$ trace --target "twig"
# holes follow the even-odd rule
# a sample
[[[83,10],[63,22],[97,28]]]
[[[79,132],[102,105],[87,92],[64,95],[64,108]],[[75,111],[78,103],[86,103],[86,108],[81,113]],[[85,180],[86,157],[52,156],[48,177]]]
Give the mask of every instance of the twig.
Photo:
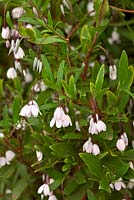
[[[121,8],[119,8],[115,6],[110,5],[111,8],[118,11],[129,13],[134,13],[134,10],[129,10]]]

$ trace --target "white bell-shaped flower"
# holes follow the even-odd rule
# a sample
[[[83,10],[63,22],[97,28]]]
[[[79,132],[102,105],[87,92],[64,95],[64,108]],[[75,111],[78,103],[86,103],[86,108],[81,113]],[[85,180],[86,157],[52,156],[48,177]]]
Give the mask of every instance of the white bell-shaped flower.
[[[126,133],[124,132],[121,136],[121,140],[122,138],[126,146],[128,146],[128,138]]]
[[[48,200],[57,200],[56,196],[52,194],[52,195],[49,196]]]
[[[117,70],[116,65],[110,65],[109,68],[109,76],[111,80],[116,80],[117,78]]]
[[[100,153],[100,149],[98,145],[97,144],[93,144],[92,147],[92,151],[93,155],[99,155]]]
[[[89,1],[87,5],[87,11],[88,11],[88,13],[90,13],[90,16],[94,16],[95,15],[94,6],[93,2]],[[90,13],[91,12],[91,13]]]
[[[105,131],[106,131],[106,127],[105,123],[101,120],[98,120],[97,123],[97,128],[98,132]]]
[[[12,161],[15,156],[15,153],[13,151],[9,150],[8,151],[7,150],[5,154],[6,160],[10,163]]]
[[[39,194],[43,193],[44,196],[50,196],[51,194],[50,189],[48,184],[45,183],[39,187],[37,193],[38,191],[38,195]]]
[[[126,147],[127,145],[128,147],[128,141],[127,134],[124,132],[117,141],[116,144],[117,149],[120,151],[124,151]]]
[[[29,103],[25,105],[21,110],[19,114],[20,116],[29,117],[37,117],[39,113],[41,116],[41,112],[40,112],[38,104],[33,100],[32,100],[28,102]]]
[[[0,132],[0,137],[1,139],[5,137],[4,134]]]
[[[75,122],[76,130],[80,132],[81,131],[80,126],[78,121]]]
[[[24,13],[25,12],[23,8],[21,7],[17,7],[13,9],[12,12],[12,18],[15,19],[19,19]]]
[[[114,191],[114,189],[118,191],[122,190],[120,189],[122,188],[126,188],[126,186],[122,179],[123,178],[119,178],[118,180],[110,184],[111,189],[113,189]]]
[[[19,46],[17,52],[14,53],[15,60],[16,59],[24,59],[22,58],[26,55],[25,54],[22,48],[20,47]]]
[[[130,179],[128,185],[127,183],[127,188],[129,188],[131,190],[134,186],[134,179]]]
[[[17,77],[17,73],[15,69],[15,68],[12,67],[8,69],[7,74],[7,78],[12,79],[16,78]]]
[[[6,165],[7,163],[7,161],[5,157],[3,156],[1,157],[0,158],[0,168]]]
[[[90,136],[89,139],[84,143],[83,148],[83,152],[90,153],[92,153],[93,147],[93,146]]]
[[[33,80],[33,76],[32,75],[28,69],[24,70],[23,71],[23,72],[25,83],[29,83]]]
[[[57,128],[66,127],[70,125],[71,127],[72,125],[72,124],[70,116],[67,114],[66,115],[62,107],[57,107],[54,113],[54,115],[50,122],[50,127],[53,127],[55,123]]]
[[[126,147],[125,143],[123,139],[118,139],[116,145],[117,149],[120,151],[124,151]]]
[[[96,121],[95,123],[93,118],[90,119],[90,120],[89,131],[89,133],[94,134],[98,134],[97,125]]]
[[[93,134],[97,134],[101,132],[102,131],[106,131],[106,125],[103,121],[98,119],[98,114],[97,114],[93,117],[91,117],[90,122],[89,129],[89,133]]]
[[[4,28],[6,27],[2,27],[2,33],[1,34],[2,38],[7,40],[10,39],[10,31],[9,27]]]
[[[36,151],[36,156],[38,161],[41,161],[43,158],[43,153],[40,151]]]
[[[126,188],[126,186],[121,177],[119,180],[114,183],[115,190],[119,191],[120,190],[122,189],[120,188]]]
[[[15,69],[21,72],[22,70],[21,63],[17,60],[15,60]]]

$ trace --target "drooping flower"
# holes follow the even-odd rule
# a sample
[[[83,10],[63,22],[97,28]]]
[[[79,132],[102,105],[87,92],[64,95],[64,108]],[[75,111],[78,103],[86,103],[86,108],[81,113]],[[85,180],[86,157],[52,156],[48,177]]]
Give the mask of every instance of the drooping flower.
[[[12,79],[16,78],[17,77],[17,73],[15,68],[12,67],[8,69],[7,74],[7,78]]]
[[[36,151],[36,156],[38,161],[41,161],[43,158],[43,153],[40,151]]]
[[[23,71],[23,72],[25,83],[29,83],[33,80],[33,76],[32,75],[28,69],[24,70]]]
[[[49,196],[48,200],[57,200],[56,196],[52,194],[52,195]]]
[[[90,16],[94,16],[95,15],[94,6],[93,2],[89,1],[87,5],[87,10],[89,14],[90,12]]]
[[[92,141],[92,140],[89,136],[89,139],[84,143],[83,148],[83,152],[90,153],[94,155],[96,155],[100,154],[100,150],[98,145],[97,144],[93,144]]]
[[[39,113],[41,116],[41,112],[40,112],[38,104],[33,100],[32,100],[28,102],[29,103],[25,105],[21,110],[19,114],[20,116],[29,117],[37,117]]]
[[[97,113],[94,117],[92,116],[90,120],[89,131],[89,133],[93,134],[97,134],[101,132],[102,131],[106,131],[106,125],[103,121],[98,119],[98,115]]]
[[[97,144],[93,144],[92,149],[93,156],[94,155],[99,155],[100,154],[100,150],[98,145]]]
[[[39,187],[37,193],[40,194],[42,193],[44,196],[50,196],[51,194],[50,189],[48,184],[45,183]]]
[[[2,38],[7,40],[10,39],[10,31],[9,27],[4,28],[6,27],[2,27],[2,33],[1,34]]]
[[[21,7],[17,7],[13,9],[12,12],[12,18],[15,19],[19,19],[24,13],[25,12],[23,8]]]
[[[40,73],[42,69],[42,62],[40,60],[40,58],[39,60],[36,56],[34,59],[33,66],[33,70],[36,70]]]
[[[116,65],[110,65],[109,68],[109,76],[111,80],[116,80],[117,78],[117,70]]]
[[[127,185],[127,189],[128,188],[131,190],[134,186],[134,179],[129,179],[129,181]]]
[[[21,64],[20,61],[16,60],[15,61],[15,69],[21,72],[22,70]]]
[[[120,36],[118,32],[117,33],[117,29],[115,26],[114,30],[113,30],[110,38],[108,38],[108,42],[112,45],[115,43],[119,44],[120,42]]]
[[[8,164],[12,161],[15,156],[15,153],[13,151],[9,150],[7,151],[6,151],[5,155],[6,161],[7,159]]]
[[[111,188],[116,190],[119,191],[122,189],[120,188],[126,188],[126,186],[122,179],[123,178],[119,178],[118,180],[110,184],[110,186]]]
[[[116,144],[117,149],[120,151],[124,151],[126,147],[127,145],[128,147],[128,139],[126,133],[124,132],[117,141]]]
[[[3,156],[1,157],[0,158],[0,168],[6,165],[7,163],[7,161],[5,157]]]
[[[93,145],[91,141],[91,140],[90,136],[89,139],[84,143],[83,148],[83,152],[90,153],[92,153],[92,147]]]
[[[15,59],[24,59],[22,58],[26,55],[25,54],[22,48],[20,47],[19,46],[17,52],[14,52],[14,55]]]
[[[54,115],[50,122],[50,127],[53,127],[55,123],[57,128],[66,127],[70,125],[71,127],[72,125],[72,124],[70,116],[67,114],[66,115],[62,107],[57,107],[54,113]]]

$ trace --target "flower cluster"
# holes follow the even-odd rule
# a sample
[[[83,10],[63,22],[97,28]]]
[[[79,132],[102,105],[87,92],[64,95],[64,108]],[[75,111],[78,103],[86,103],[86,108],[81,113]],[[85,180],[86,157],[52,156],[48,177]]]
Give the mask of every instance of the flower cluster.
[[[98,114],[96,114],[92,116],[90,120],[89,130],[89,134],[90,132],[93,136],[93,134],[97,134],[101,132],[102,131],[106,131],[106,124],[101,120],[99,120],[99,118]]]
[[[55,181],[51,178],[50,178],[46,175],[47,176],[43,176],[43,180],[45,183],[41,185],[38,189],[37,193],[40,194],[41,194],[41,199],[42,199],[47,196],[49,197],[48,200],[57,200],[56,196],[52,193],[54,192],[50,190],[50,184],[51,184]]]
[[[119,151],[124,151],[125,149],[128,145],[128,141],[127,134],[124,132],[117,141],[116,146]]]
[[[36,70],[40,73],[42,69],[42,62],[40,60],[40,58],[39,60],[36,56],[34,59],[33,66],[33,70]]]
[[[39,113],[41,116],[41,112],[40,112],[38,104],[33,100],[32,100],[28,102],[29,103],[25,105],[21,110],[19,114],[20,116],[29,117],[37,117]]]
[[[13,151],[9,150],[7,150],[5,154],[5,156],[0,157],[0,167],[2,167],[6,165],[6,164],[9,165],[11,161],[12,161],[15,156],[15,153]]]
[[[72,124],[70,116],[67,114],[66,115],[62,107],[57,107],[55,111],[54,110],[54,115],[50,122],[50,127],[51,127],[55,126],[53,125],[56,124],[56,127],[59,128],[64,127],[68,127],[69,125],[72,126]]]
[[[126,186],[122,179],[123,178],[119,178],[118,180],[110,184],[111,189],[113,189],[114,191],[114,189],[118,191],[122,190],[120,189],[122,188],[126,188]]]
[[[83,148],[83,153],[85,150],[86,153],[90,153],[94,155],[96,155],[100,154],[100,150],[98,145],[97,144],[93,144],[92,140],[89,136],[89,139],[84,143]]]

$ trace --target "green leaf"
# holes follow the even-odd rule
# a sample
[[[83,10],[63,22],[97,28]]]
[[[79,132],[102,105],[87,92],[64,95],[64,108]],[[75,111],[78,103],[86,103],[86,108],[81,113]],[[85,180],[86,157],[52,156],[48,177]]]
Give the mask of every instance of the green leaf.
[[[109,193],[111,193],[111,190],[109,184],[106,180],[107,179],[102,179],[99,184],[99,188],[100,190],[104,190],[108,192]]]
[[[75,84],[76,84],[80,76],[84,69],[84,66],[81,66],[80,70],[79,68],[75,75],[74,80]]]
[[[61,80],[63,79],[64,69],[65,65],[65,61],[63,60],[60,64],[57,74],[57,83],[56,83],[60,88],[61,84]]]
[[[84,50],[87,46],[89,48],[91,46],[92,40],[90,39],[92,39],[91,35],[89,31],[88,25],[84,25],[81,30],[80,36],[80,40],[83,48]]]
[[[96,200],[96,198],[94,194],[91,190],[87,190],[87,194],[88,200]]]
[[[16,96],[13,102],[13,119],[14,123],[16,123],[19,117],[19,113],[21,108],[21,100],[19,96]]]
[[[102,89],[102,87],[104,79],[104,66],[103,64],[99,70],[96,80],[95,84],[95,88],[98,90]]]
[[[79,154],[81,158],[87,166],[91,173],[98,178],[99,181],[103,176],[103,168],[102,168],[100,160],[97,158],[98,157],[91,154],[85,153],[81,153]]]
[[[58,42],[66,43],[66,41],[62,39],[55,36],[56,37],[52,36],[51,37],[41,38],[37,38],[34,40],[32,40],[30,41],[36,44],[40,44],[44,45],[54,43],[60,43]]]
[[[130,164],[128,163],[123,163],[121,167],[120,167],[116,173],[116,179],[120,179],[118,178],[123,177],[124,174],[126,174],[130,166]]]
[[[71,132],[73,133],[67,133],[61,138],[66,139],[82,139],[83,138],[82,134],[78,133]]]
[[[72,75],[69,80],[69,91],[70,95],[74,100],[76,97],[76,84],[75,84],[73,75]]]
[[[125,51],[123,51],[121,55],[121,57],[119,61],[119,76],[120,88],[124,88],[127,82],[128,78],[128,59],[127,55]]]
[[[129,151],[125,151],[124,154],[123,159],[127,160],[131,160],[134,161],[134,150],[127,150]]]
[[[79,186],[78,186],[71,195],[67,196],[66,195],[66,200],[73,200],[77,199],[78,200],[83,200],[81,199],[85,196],[86,192],[86,185],[84,184]]]
[[[54,151],[58,156],[63,158],[66,157],[75,155],[75,151],[72,145],[68,143],[55,143],[57,144],[52,144],[54,145],[50,146],[50,149]]]
[[[13,27],[13,24],[10,16],[10,12],[8,10],[6,13],[6,21],[9,26],[9,27]]]
[[[51,80],[53,83],[54,80],[51,68],[49,63],[45,55],[41,55],[41,59],[44,67],[42,73],[43,78],[45,79],[47,75],[48,80]]]
[[[22,194],[26,188],[28,184],[25,178],[18,180],[17,183],[13,189],[12,194],[12,199],[15,200],[19,199]]]
[[[47,21],[48,19],[48,25],[52,27],[53,27],[53,22],[52,17],[50,11],[48,11],[48,16]]]

